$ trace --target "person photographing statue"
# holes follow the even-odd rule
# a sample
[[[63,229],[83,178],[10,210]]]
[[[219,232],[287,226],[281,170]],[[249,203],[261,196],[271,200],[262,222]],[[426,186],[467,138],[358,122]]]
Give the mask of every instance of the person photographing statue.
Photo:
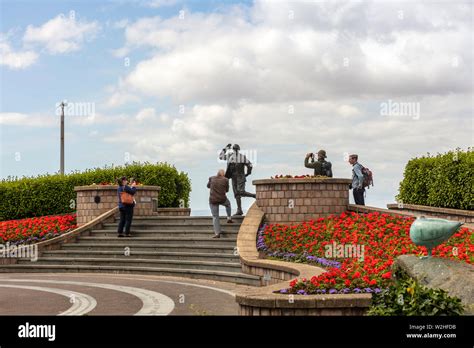
[[[227,166],[225,174],[225,178],[232,179],[232,186],[237,205],[237,209],[236,216],[243,215],[241,200],[242,197],[249,197],[256,198],[256,195],[245,191],[246,176],[250,176],[253,168],[252,164],[246,157],[246,156],[240,153],[240,146],[237,144],[228,144],[221,152],[218,159],[227,161]],[[246,167],[248,171],[244,171]]]
[[[307,153],[305,159],[304,164],[306,168],[310,168],[314,169],[314,176],[323,176],[332,177],[333,175],[332,170],[332,166],[331,162],[326,161],[327,156],[325,150],[319,150],[317,154],[317,158],[316,162],[314,153]]]

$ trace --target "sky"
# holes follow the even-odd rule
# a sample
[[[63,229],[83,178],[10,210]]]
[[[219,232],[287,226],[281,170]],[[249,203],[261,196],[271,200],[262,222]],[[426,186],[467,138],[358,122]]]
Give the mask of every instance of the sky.
[[[208,209],[207,178],[226,165],[218,160],[218,152],[229,143],[238,143],[255,166],[247,184],[247,191],[256,192],[250,181],[280,174],[312,174],[303,164],[306,153],[325,149],[335,177],[351,178],[351,167],[347,162],[347,154],[358,153],[360,162],[373,171],[374,185],[366,194],[366,205],[381,207],[394,202],[406,163],[414,157],[468,147],[474,144],[473,107],[473,4],[467,1],[189,1],[170,0],[44,1],[1,0],[0,58],[0,178],[56,173],[59,169],[59,101],[67,101],[65,124],[65,172],[135,161],[167,162],[188,173],[192,181],[191,208],[196,211]],[[244,208],[254,200],[244,197]]]

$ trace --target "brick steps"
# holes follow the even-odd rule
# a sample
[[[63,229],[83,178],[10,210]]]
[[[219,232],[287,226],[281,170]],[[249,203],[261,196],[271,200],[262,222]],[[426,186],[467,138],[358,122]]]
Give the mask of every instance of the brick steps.
[[[250,285],[260,285],[260,276],[242,274],[239,256],[236,253],[236,239],[242,218],[235,219],[235,224],[225,224],[225,218],[222,219],[223,236],[219,239],[213,239],[212,217],[175,217],[151,216],[135,218],[132,223],[132,238],[118,238],[116,232],[118,223],[117,217],[113,223],[106,223],[101,227],[93,229],[84,235],[77,237],[75,241],[63,244],[59,250],[44,251],[35,263],[28,260],[19,260],[18,264],[0,267],[0,272],[106,272],[169,275],[231,282]]]

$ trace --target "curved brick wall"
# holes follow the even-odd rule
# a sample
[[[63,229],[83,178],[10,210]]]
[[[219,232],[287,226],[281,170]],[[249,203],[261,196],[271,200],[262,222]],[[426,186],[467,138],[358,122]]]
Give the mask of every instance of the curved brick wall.
[[[80,186],[73,188],[77,193],[76,207],[77,217],[77,224],[80,225],[87,223],[96,217],[110,210],[118,205],[117,189],[117,185],[93,185],[89,186]],[[157,208],[160,186],[137,186],[137,192],[134,197],[137,203],[134,209],[134,216],[151,216],[158,215]],[[98,205],[94,200],[95,196],[100,196],[100,202]]]
[[[323,179],[319,178],[295,179],[272,179],[254,180],[253,183],[256,187],[256,202],[258,206],[265,214],[266,219],[270,223],[297,223],[306,220],[327,216],[333,214],[339,214],[348,210],[349,200],[349,189],[350,179],[334,178]]]

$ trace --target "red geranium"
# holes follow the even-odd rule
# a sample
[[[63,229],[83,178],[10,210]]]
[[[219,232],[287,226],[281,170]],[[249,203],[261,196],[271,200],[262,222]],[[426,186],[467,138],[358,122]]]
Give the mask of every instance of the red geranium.
[[[77,227],[76,222],[76,214],[64,214],[66,215],[52,216],[47,216],[5,221],[0,222],[0,241],[7,242],[36,241],[49,238],[71,230]]]
[[[312,277],[310,281],[299,281],[295,279],[289,285],[301,289],[312,286],[321,289],[332,289],[378,287],[387,286],[391,276],[390,269],[396,257],[404,254],[427,255],[427,248],[417,246],[412,242],[409,236],[410,227],[414,220],[413,218],[381,213],[358,214],[353,212],[347,212],[336,216],[332,215],[326,218],[320,218],[289,226],[277,224],[267,225],[263,232],[263,236],[266,247],[272,252],[291,253],[298,255],[305,255],[339,262],[340,268],[326,266],[327,271],[318,276]],[[462,228],[448,240],[432,250],[433,256],[451,259],[474,264],[474,249],[472,231],[467,228]],[[335,244],[363,247],[363,257],[336,257],[338,255],[326,256],[328,249]]]

